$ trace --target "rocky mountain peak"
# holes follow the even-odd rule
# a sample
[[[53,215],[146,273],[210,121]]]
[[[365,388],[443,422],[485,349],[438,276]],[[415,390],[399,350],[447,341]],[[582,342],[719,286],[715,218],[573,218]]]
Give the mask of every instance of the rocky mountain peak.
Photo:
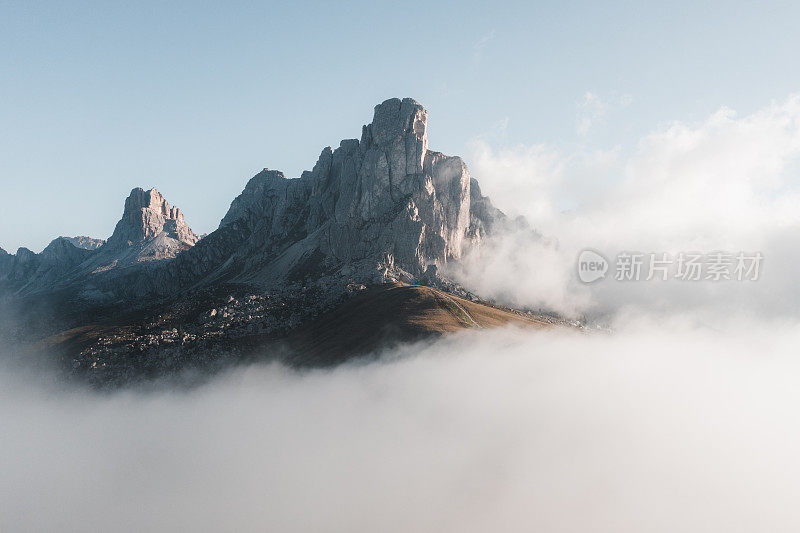
[[[177,207],[171,206],[157,189],[134,188],[125,201],[123,214],[107,243],[58,239],[37,259],[35,253],[18,252],[10,271],[8,259],[2,260],[19,290],[29,292],[69,283],[87,301],[116,301],[177,293],[188,287],[211,286],[221,281],[272,289],[313,283],[333,294],[350,284],[370,284],[394,280],[425,283],[438,282],[437,267],[460,258],[465,250],[479,243],[505,216],[483,195],[461,158],[428,150],[427,112],[416,100],[391,98],[375,106],[372,122],[362,127],[361,139],[344,139],[337,148],[325,147],[313,167],[298,178],[286,178],[282,172],[265,168],[250,179],[241,194],[234,199],[219,228],[200,242]]]
[[[372,122],[362,128],[361,139],[344,139],[336,149],[324,148],[312,170],[304,172],[300,178],[286,179],[282,172],[265,169],[250,180],[241,195],[235,199],[220,226],[226,236],[246,234],[231,258],[228,244],[219,243],[219,256],[230,258],[225,267],[236,270],[241,281],[271,284],[285,280],[341,275],[364,283],[384,279],[421,279],[429,267],[459,258],[464,248],[482,237],[502,214],[485,199],[461,159],[428,150],[427,112],[416,100],[392,98],[375,106]],[[210,252],[223,237],[212,234],[205,250]]]
[[[362,142],[367,148],[374,145],[389,153],[400,151],[406,152],[406,161],[393,161],[399,164],[395,169],[396,173],[414,174],[422,172],[422,168],[428,145],[427,134],[427,111],[417,102],[410,98],[401,99],[394,98],[385,101],[375,107],[372,123],[362,128]]]
[[[193,246],[199,240],[185,221],[183,213],[176,207],[169,204],[159,191],[154,188],[146,191],[141,188],[134,188],[125,201],[123,216],[116,226],[112,235],[103,247],[104,250],[115,251],[147,242],[163,234],[187,247]]]
[[[59,260],[63,257],[72,254],[77,255],[87,251],[85,249],[79,248],[72,243],[69,238],[63,237],[58,237],[51,241],[38,256],[41,258],[45,258],[51,260]]]
[[[35,260],[37,254],[28,248],[26,247],[19,247],[16,252],[15,256],[19,262],[24,263],[31,262]]]
[[[14,260],[14,256],[10,254],[2,248],[0,248],[0,279],[4,276],[10,268]]]
[[[67,240],[76,247],[89,250],[93,250],[99,248],[104,244],[106,240],[93,238],[88,236],[79,236],[69,237],[63,236],[61,237]]]

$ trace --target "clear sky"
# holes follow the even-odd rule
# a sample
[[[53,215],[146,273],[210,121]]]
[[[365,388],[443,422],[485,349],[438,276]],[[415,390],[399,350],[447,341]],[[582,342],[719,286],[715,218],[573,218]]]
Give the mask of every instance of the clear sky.
[[[107,237],[121,214],[124,198],[134,186],[157,187],[170,202],[181,207],[195,232],[211,232],[248,179],[265,165],[293,176],[312,167],[322,148],[360,135],[360,126],[370,121],[373,106],[389,97],[414,97],[428,109],[430,147],[470,161],[469,142],[506,124],[499,142],[607,149],[630,144],[659,124],[669,120],[699,121],[723,105],[747,113],[800,90],[800,2],[363,2],[277,3],[259,2],[0,2],[0,246],[12,252],[20,245],[39,251],[57,234]]]

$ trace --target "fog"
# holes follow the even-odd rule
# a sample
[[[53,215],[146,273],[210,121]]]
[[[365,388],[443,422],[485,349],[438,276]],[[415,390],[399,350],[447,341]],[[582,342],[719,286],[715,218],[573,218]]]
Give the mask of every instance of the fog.
[[[796,270],[800,230],[797,167],[800,144],[800,100],[791,97],[741,118],[724,108],[700,123],[661,125],[634,147],[566,154],[548,146],[497,146],[477,138],[470,169],[499,207],[527,217],[543,238],[524,230],[498,234],[447,271],[480,294],[519,305],[555,310],[570,316],[602,315],[610,329],[589,332],[562,328],[546,331],[510,329],[471,331],[382,353],[377,361],[360,361],[329,370],[293,371],[277,364],[255,364],[230,370],[199,387],[178,390],[167,383],[103,394],[56,380],[46,367],[30,368],[13,348],[0,347],[0,530],[5,531],[477,531],[641,532],[796,531],[800,528],[800,463],[796,459],[800,436],[800,365],[796,353],[800,338]],[[698,250],[762,251],[765,258],[763,275],[757,282],[621,283],[608,279],[589,286],[575,280],[575,258],[584,246],[612,254],[631,248],[647,252]]]
[[[294,372],[276,365],[243,367],[192,391],[127,392],[108,395],[49,386],[3,372],[0,383],[0,419],[4,420],[0,449],[0,530],[11,531],[113,530],[378,531],[796,531],[800,524],[800,466],[795,457],[800,438],[797,346],[800,326],[788,323],[718,332],[681,324],[634,324],[612,335],[505,330],[464,333],[433,344],[409,346],[380,363],[344,366],[330,371]]]
[[[451,266],[447,272],[480,293],[512,304],[548,308],[570,315],[598,312],[612,315],[623,307],[636,307],[642,313],[677,314],[689,309],[713,317],[720,312],[753,312],[761,316],[797,315],[800,286],[796,281],[796,268],[800,255],[800,94],[743,116],[723,107],[697,123],[674,122],[658,126],[632,146],[589,149],[585,146],[570,152],[545,144],[529,146],[503,143],[502,130],[475,140],[470,158],[470,174],[479,178],[483,192],[510,215],[524,215],[544,238],[539,239],[524,231],[503,232],[489,239],[488,245],[469,254],[461,265]],[[611,260],[621,251],[677,254],[681,252],[762,252],[764,274],[757,283],[701,283],[659,282],[619,283],[609,279],[588,286],[576,281],[574,274],[577,255],[584,248],[596,249]]]

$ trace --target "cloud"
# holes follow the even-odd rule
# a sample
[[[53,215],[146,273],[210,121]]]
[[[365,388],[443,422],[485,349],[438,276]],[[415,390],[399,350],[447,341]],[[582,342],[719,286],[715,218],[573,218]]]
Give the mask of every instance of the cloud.
[[[507,255],[494,257],[495,262],[509,267],[495,278],[482,277],[478,268],[468,268],[461,273],[464,284],[480,284],[489,296],[507,292],[509,283],[519,284],[518,297],[539,291],[526,273],[535,271],[540,261],[552,266],[555,257],[561,260],[562,278],[560,297],[551,286],[547,297],[531,298],[531,305],[539,305],[542,301],[581,302],[583,289],[576,293],[571,276],[579,250],[593,248],[614,255],[623,250],[676,253],[683,251],[761,251],[765,257],[764,278],[755,284],[644,284],[599,283],[590,287],[592,305],[609,311],[630,304],[669,311],[704,306],[712,313],[747,307],[758,313],[797,313],[796,299],[800,296],[793,276],[800,246],[800,174],[797,167],[800,153],[800,96],[794,96],[742,117],[724,107],[697,124],[674,122],[657,128],[631,148],[565,153],[547,144],[495,147],[484,137],[471,145],[470,167],[485,193],[513,214],[524,214],[540,232],[558,245],[540,259],[539,244],[496,245],[495,250],[509,250]],[[496,239],[518,241],[518,236],[499,235]],[[561,311],[569,311],[571,306],[560,306]]]
[[[494,28],[481,37],[473,46],[473,61],[477,63],[482,59],[484,50],[487,46],[495,37],[495,33]]]
[[[580,136],[586,136],[594,125],[603,121],[609,113],[611,111],[625,108],[631,104],[633,100],[630,94],[626,94],[607,100],[602,98],[597,94],[588,90],[577,104],[576,131]]]
[[[578,114],[577,131],[579,135],[586,135],[593,124],[605,115],[608,107],[606,103],[601,100],[599,96],[591,92],[586,92],[582,100],[578,106],[579,111]]]
[[[493,190],[492,201],[499,206],[509,206],[511,212],[521,211],[535,219],[550,218],[555,216],[554,209],[556,209],[558,185],[563,179],[562,175],[567,163],[558,151],[544,144],[530,146],[516,145],[495,151],[485,138],[479,138],[470,143],[470,174],[479,177],[482,187],[485,180]],[[526,196],[521,200],[517,195],[521,192]],[[496,182],[502,182],[501,186],[495,187]]]
[[[9,531],[115,530],[270,531],[588,531],[790,531],[800,525],[800,514],[791,495],[800,491],[800,471],[795,457],[800,428],[793,410],[800,398],[794,377],[800,369],[795,354],[800,332],[796,325],[735,328],[723,335],[680,323],[646,324],[630,322],[614,336],[501,330],[469,333],[400,350],[383,363],[297,373],[275,365],[242,368],[195,390],[98,394],[34,383],[0,371],[0,415],[4,425],[0,448],[0,530]]]

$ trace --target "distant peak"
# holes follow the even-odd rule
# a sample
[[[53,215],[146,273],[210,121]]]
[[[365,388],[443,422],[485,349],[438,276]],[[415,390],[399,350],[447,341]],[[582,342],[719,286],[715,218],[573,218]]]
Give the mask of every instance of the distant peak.
[[[25,247],[19,247],[16,252],[16,256],[18,260],[27,260],[36,256],[35,252]]]
[[[100,247],[105,244],[105,240],[101,239],[97,239],[87,236],[78,236],[70,237],[62,236],[61,238],[65,239],[73,245],[79,248],[90,250],[96,249]]]
[[[111,249],[120,248],[147,241],[163,233],[189,246],[193,245],[198,239],[186,223],[182,212],[175,206],[171,206],[157,189],[153,188],[148,190],[139,187],[132,189],[125,202],[123,215],[105,246]]]

